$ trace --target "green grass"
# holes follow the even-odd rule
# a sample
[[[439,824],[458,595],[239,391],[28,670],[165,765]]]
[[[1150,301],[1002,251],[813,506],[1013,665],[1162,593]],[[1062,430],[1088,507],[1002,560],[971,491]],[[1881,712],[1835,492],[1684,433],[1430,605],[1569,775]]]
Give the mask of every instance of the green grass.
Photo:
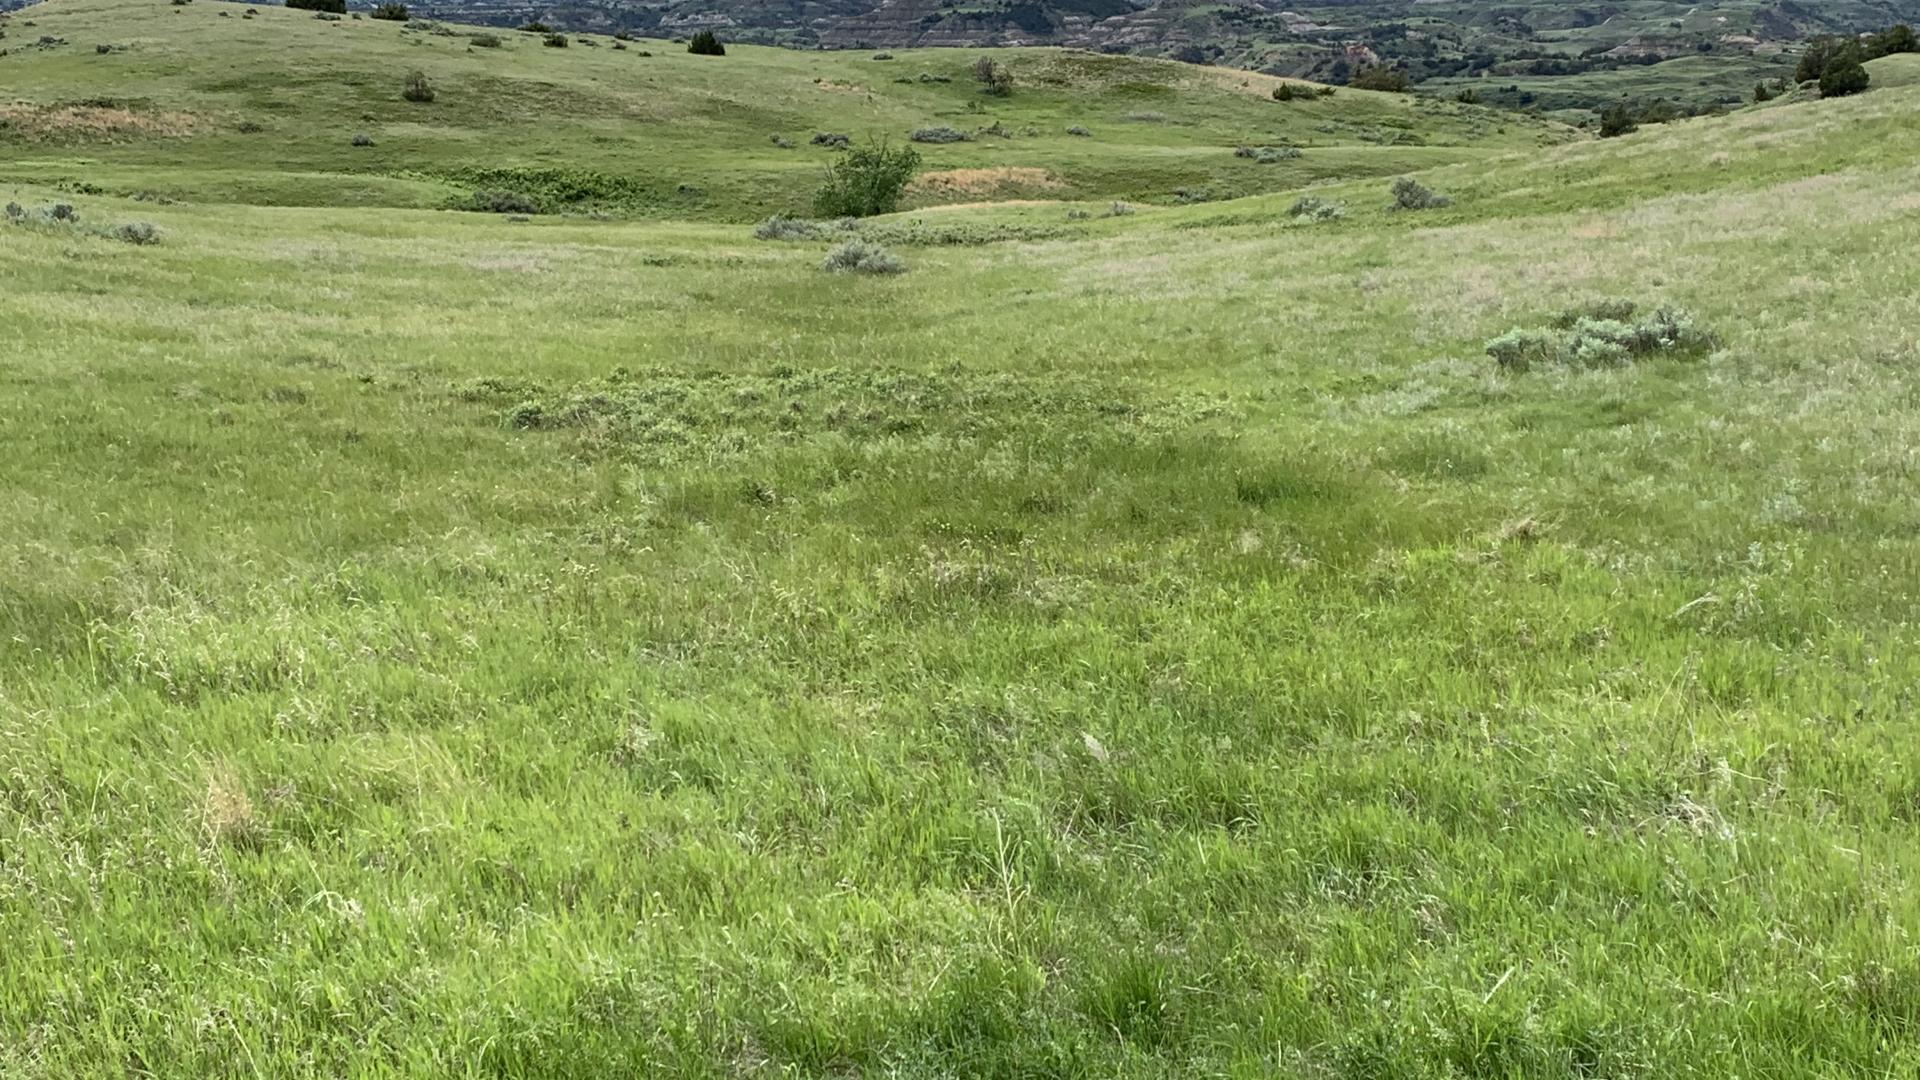
[[[153,220],[162,242],[141,248],[64,226],[0,225],[0,943],[0,1076],[1901,1076],[1916,1069],[1920,783],[1912,729],[1920,539],[1914,92],[1887,89],[1441,166],[1422,174],[1453,206],[1397,213],[1376,176],[1316,184],[1344,219],[1295,224],[1290,193],[1068,222],[1061,204],[919,210],[870,224],[912,267],[897,279],[820,273],[826,242],[762,243],[730,220],[505,219],[420,209],[151,202],[60,192],[44,180],[296,186],[266,159],[129,143],[30,152],[6,194],[28,207],[71,201],[86,225]],[[1580,301],[1612,296],[1693,310],[1719,347],[1609,370],[1496,372],[1482,343]],[[119,9],[92,0],[17,15],[48,25]],[[506,120],[490,144],[513,156],[526,129]],[[46,73],[27,96],[81,97]],[[765,53],[765,66],[858,61]]]
[[[1866,66],[1870,75],[1870,88],[1887,89],[1912,86],[1920,83],[1920,54],[1895,54],[1870,61]]]

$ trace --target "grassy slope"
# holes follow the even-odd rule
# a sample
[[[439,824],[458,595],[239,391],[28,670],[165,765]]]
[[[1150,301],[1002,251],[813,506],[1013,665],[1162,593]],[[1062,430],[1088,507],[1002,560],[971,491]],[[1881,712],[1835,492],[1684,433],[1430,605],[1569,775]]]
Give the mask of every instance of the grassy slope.
[[[268,7],[246,20],[240,4],[202,3],[175,8],[161,0],[76,0],[39,6],[14,17],[9,43],[23,43],[0,61],[6,97],[43,106],[104,98],[192,125],[183,138],[75,141],[20,124],[0,129],[0,182],[80,179],[124,194],[144,189],[184,199],[275,204],[437,206],[466,194],[466,187],[417,179],[464,167],[586,168],[637,181],[642,193],[618,209],[660,216],[744,218],[803,208],[831,151],[806,145],[816,129],[900,141],[913,129],[944,124],[971,131],[999,121],[1016,136],[923,148],[929,168],[1025,167],[1047,169],[1065,186],[1040,193],[1067,198],[1166,200],[1175,186],[1206,186],[1223,196],[1289,188],[1336,175],[1381,175],[1568,138],[1565,129],[1488,110],[1348,90],[1331,100],[1280,105],[1267,98],[1271,77],[1047,50],[994,54],[1012,65],[1020,88],[1004,101],[981,95],[968,70],[980,53],[961,50],[903,51],[887,62],[863,54],[805,53],[736,45],[725,58],[695,57],[669,42],[639,41],[616,53],[608,37],[562,49],[542,47],[539,36],[506,32],[502,49],[469,48],[466,35],[444,36],[374,20],[323,22],[304,12]],[[1233,146],[1285,141],[1309,147],[1303,158],[1275,166],[1234,159]],[[418,68],[439,88],[431,106],[401,101],[403,79]],[[69,43],[50,50],[23,44],[48,33]],[[373,147],[351,148],[356,132],[373,136]],[[769,138],[776,133],[801,145],[782,151]],[[1384,145],[1414,133],[1425,146]],[[1072,124],[1092,129],[1091,139],[1066,135]],[[918,83],[921,73],[947,76],[949,83]],[[1141,113],[1163,113],[1165,122],[1127,119]],[[100,43],[126,48],[98,55]]]
[[[1920,517],[1914,92],[1881,89],[1854,99],[1760,110],[1434,172],[1454,209],[1392,214],[1378,180],[1326,186],[1346,220],[1296,227],[1279,196],[1088,223],[1049,242],[906,251],[906,277],[860,281],[818,273],[821,244],[758,245],[732,225],[503,221],[438,213],[76,202],[91,220],[152,217],[166,237],[151,249],[24,227],[0,231],[0,460],[0,1075],[849,1075],[1905,1075],[1917,1062],[1920,771],[1912,733]],[[1725,339],[1712,357],[1599,372],[1496,376],[1479,343],[1587,296],[1687,305]],[[956,220],[1038,220],[1039,209],[949,211]]]

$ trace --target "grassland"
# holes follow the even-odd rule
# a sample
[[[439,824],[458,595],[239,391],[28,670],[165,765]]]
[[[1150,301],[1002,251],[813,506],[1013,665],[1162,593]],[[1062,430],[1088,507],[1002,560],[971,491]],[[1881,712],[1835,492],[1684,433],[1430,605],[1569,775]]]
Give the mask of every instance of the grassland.
[[[302,11],[206,2],[177,7],[153,0],[95,0],[38,7],[13,17],[0,70],[11,105],[0,127],[0,181],[88,185],[113,193],[276,206],[459,206],[478,188],[586,180],[590,197],[569,206],[625,216],[749,220],[777,211],[801,212],[833,151],[810,144],[816,131],[903,142],[914,129],[942,125],[980,134],[968,142],[923,148],[928,170],[1005,170],[1040,179],[976,185],[964,198],[1052,197],[1169,202],[1175,187],[1204,187],[1219,197],[1283,190],[1334,177],[1394,173],[1568,139],[1567,129],[1497,111],[1345,89],[1334,99],[1275,103],[1268,76],[1055,50],[906,50],[880,61],[868,54],[808,53],[735,45],[725,58],[691,56],[674,43],[569,34],[567,48],[544,47],[542,35],[495,31],[500,47],[474,47],[471,28],[416,29],[375,19],[324,21]],[[980,56],[997,56],[1015,72],[1016,93],[1003,99],[983,94],[969,71]],[[1234,159],[1236,145],[1284,143],[1305,147],[1302,157],[1273,166]],[[405,78],[418,69],[437,89],[431,105],[401,100]],[[46,49],[32,43],[46,35],[66,42]]]
[[[162,242],[136,247],[68,226],[0,225],[0,1076],[87,1076],[1903,1076],[1920,1067],[1920,772],[1912,721],[1920,670],[1920,258],[1914,88],[1759,109],[1501,156],[1475,150],[1421,174],[1452,206],[1394,212],[1377,176],[1316,185],[1346,216],[1303,225],[1288,193],[1067,222],[1064,203],[923,210],[875,225],[1039,238],[895,247],[912,268],[894,279],[820,273],[825,242],[759,243],[743,225],[755,179],[700,220],[506,219],[429,209],[447,190],[369,178],[379,207],[248,205],[356,175],[335,128],[281,127],[290,177],[234,135],[9,145],[7,196],[30,207],[70,201],[85,224],[151,219]],[[1603,296],[1687,308],[1719,338],[1711,351],[1595,370],[1497,371],[1481,344]],[[4,58],[9,90],[39,104],[88,96],[52,69],[80,56]],[[379,29],[261,12],[262,25],[465,63]],[[516,113],[466,157],[421,133],[443,161],[517,160],[541,125]],[[148,111],[217,111],[184,88],[217,75],[182,61],[140,93]],[[118,0],[71,0],[18,15],[47,28],[132,10]],[[742,73],[794,64],[789,90],[839,58],[748,53]],[[177,193],[172,203],[60,191],[54,178]],[[280,58],[291,84],[355,69],[347,44],[323,64]],[[721,177],[721,143],[657,167]],[[646,158],[620,142],[597,167]]]

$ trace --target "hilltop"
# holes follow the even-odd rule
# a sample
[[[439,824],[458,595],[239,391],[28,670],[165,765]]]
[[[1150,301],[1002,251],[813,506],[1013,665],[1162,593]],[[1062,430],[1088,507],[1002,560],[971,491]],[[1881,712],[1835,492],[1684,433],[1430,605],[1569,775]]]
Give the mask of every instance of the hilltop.
[[[0,63],[10,101],[0,116],[0,182],[80,183],[122,194],[284,205],[460,206],[478,189],[544,189],[576,208],[653,216],[744,220],[803,209],[833,149],[812,143],[819,132],[900,143],[918,128],[951,127],[969,141],[921,147],[929,171],[954,173],[953,181],[917,192],[915,205],[1014,197],[1169,202],[1181,188],[1220,198],[1295,188],[1336,176],[1385,175],[1578,137],[1560,125],[1473,106],[1355,90],[1276,103],[1276,77],[1058,50],[907,50],[881,57],[734,45],[724,57],[693,56],[672,42],[566,34],[567,48],[545,46],[546,34],[493,32],[439,23],[317,18],[310,12],[203,1],[178,7],[154,0],[79,0],[31,9],[6,28],[12,48]],[[1016,80],[1011,97],[986,95],[970,71],[981,56],[1004,61]],[[1299,147],[1299,157],[1265,165],[1233,156],[1238,145]],[[406,77],[422,71],[438,91],[430,105],[401,100]]]
[[[1057,51],[995,53],[1020,79],[1013,98],[969,114],[960,53],[818,56],[734,48],[714,62],[646,42],[464,48],[458,35],[209,3],[53,0],[7,21],[0,269],[0,1076],[1312,1078],[1902,1076],[1920,1071],[1920,741],[1920,409],[1920,94],[1910,56],[1878,59],[1866,94],[1788,99],[1603,139],[1356,93],[1286,103],[1206,72]],[[1043,133],[926,147],[929,170],[1017,162],[1068,186],[1009,199],[925,188],[905,213],[757,235],[756,218],[806,201],[829,151],[770,143],[830,123],[864,138],[974,115]],[[548,215],[460,212],[482,167],[627,180]],[[1267,166],[1231,154],[1262,133],[1334,139]],[[415,67],[441,88],[421,110],[398,95]],[[1340,126],[1413,132],[1425,145],[1381,145]],[[1213,202],[1176,204],[1170,187],[1219,186]],[[882,273],[844,272],[847,240]]]

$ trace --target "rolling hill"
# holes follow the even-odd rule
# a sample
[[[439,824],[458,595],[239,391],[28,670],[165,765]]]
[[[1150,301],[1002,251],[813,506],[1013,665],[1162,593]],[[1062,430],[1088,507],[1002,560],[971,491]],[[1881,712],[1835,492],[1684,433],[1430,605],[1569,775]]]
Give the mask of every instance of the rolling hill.
[[[968,141],[921,147],[929,168],[958,178],[915,197],[921,203],[1026,194],[1094,200],[1170,201],[1178,187],[1224,197],[1295,188],[1334,176],[1383,175],[1576,137],[1559,125],[1476,107],[1359,91],[1284,103],[1271,100],[1275,77],[1065,51],[902,51],[888,59],[735,45],[726,57],[698,57],[668,42],[568,35],[569,48],[546,47],[540,34],[489,35],[496,47],[474,46],[475,28],[316,17],[308,12],[208,2],[178,6],[144,0],[109,0],[35,10],[6,29],[12,41],[58,40],[59,45],[20,45],[0,60],[10,102],[0,117],[0,136],[9,150],[0,180],[83,183],[124,194],[292,205],[462,205],[476,188],[564,189],[565,205],[629,214],[745,219],[802,210],[833,150],[812,143],[818,132],[900,142],[920,128],[951,127]],[[1014,73],[1017,91],[1005,99],[985,94],[969,72],[980,56],[1002,56]],[[1238,145],[1297,146],[1299,157],[1266,165],[1233,156]],[[431,105],[401,100],[404,81],[420,70],[438,90]]]
[[[1905,56],[1876,61],[1869,93],[1756,107],[1599,141],[1470,109],[1354,93],[1277,103],[1258,79],[1055,50],[995,53],[1019,78],[1012,98],[969,106],[965,53],[685,55],[657,41],[467,46],[468,34],[212,3],[51,0],[6,21],[0,273],[0,1076],[1547,1077],[1904,1076],[1920,1068],[1920,761],[1913,729],[1920,611],[1920,92]],[[927,148],[917,206],[764,241],[747,222],[804,205],[828,154],[802,136],[1002,122],[1017,134]],[[501,178],[552,184],[546,215],[450,210]],[[981,168],[1043,169],[1060,187],[962,192]],[[846,240],[884,246],[904,273],[830,272]],[[1231,151],[1287,137],[1303,155],[1262,166]],[[399,98],[412,69],[439,87],[431,104]]]

